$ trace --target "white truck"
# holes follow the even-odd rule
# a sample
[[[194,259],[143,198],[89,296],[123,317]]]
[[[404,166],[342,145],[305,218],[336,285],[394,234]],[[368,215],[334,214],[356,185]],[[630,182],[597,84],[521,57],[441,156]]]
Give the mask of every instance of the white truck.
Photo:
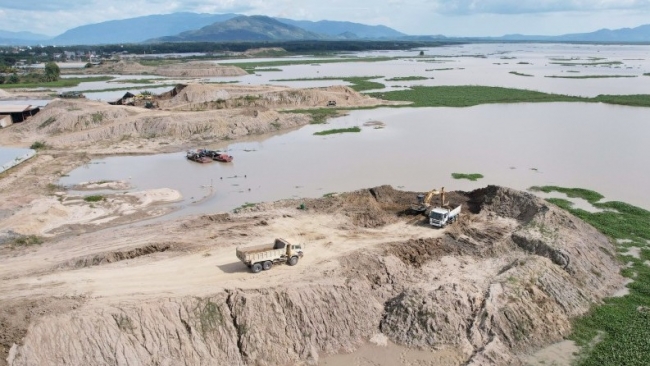
[[[429,221],[430,225],[441,228],[446,226],[448,223],[452,223],[458,219],[460,215],[461,211],[461,205],[460,205],[452,209],[437,207],[431,210],[429,214]]]
[[[236,248],[236,252],[237,258],[250,268],[253,273],[258,273],[263,270],[269,270],[274,264],[283,263],[293,266],[297,264],[299,259],[303,257],[304,244],[292,244],[284,239],[277,238],[273,243],[247,247],[240,247]]]

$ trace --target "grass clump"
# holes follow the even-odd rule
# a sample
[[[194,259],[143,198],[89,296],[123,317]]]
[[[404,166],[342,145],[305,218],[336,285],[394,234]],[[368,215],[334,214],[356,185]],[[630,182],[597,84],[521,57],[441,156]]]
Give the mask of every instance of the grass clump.
[[[97,202],[102,201],[106,198],[104,196],[100,195],[92,195],[84,197],[84,201],[89,202]]]
[[[386,81],[411,81],[421,80],[425,80],[429,79],[427,77],[419,76],[408,76],[404,77],[397,77],[386,79]]]
[[[529,74],[522,73],[514,71],[510,71],[509,73],[515,75],[529,77],[533,77],[533,75]]]
[[[39,245],[43,243],[43,239],[40,237],[36,235],[21,235],[21,236],[14,238],[12,242],[12,246],[17,247],[24,247],[36,245]]]
[[[44,149],[48,147],[48,145],[43,141],[36,141],[29,147],[32,149],[36,150],[40,149]]]
[[[645,73],[642,75],[646,76],[650,76],[650,73]]]
[[[584,366],[621,365],[646,365],[650,351],[650,275],[650,267],[643,262],[650,261],[650,251],[647,244],[650,239],[650,211],[622,202],[598,202],[603,196],[596,192],[587,189],[546,186],[532,188],[546,192],[555,191],[564,193],[571,197],[578,197],[586,199],[596,207],[606,210],[599,212],[590,212],[574,208],[568,200],[555,198],[546,200],[557,205],[595,227],[616,242],[619,251],[623,251],[632,246],[641,248],[640,258],[625,256],[624,261],[631,264],[622,270],[622,275],[635,280],[628,286],[630,293],[626,296],[605,299],[603,304],[592,308],[587,315],[574,321],[571,338],[584,348],[575,365]],[[616,240],[627,239],[624,244]]]
[[[467,179],[471,181],[476,181],[480,179],[485,177],[481,174],[475,173],[468,174],[462,173],[452,173],[452,178],[457,179]]]
[[[53,116],[51,116],[38,126],[38,129],[41,129],[48,126],[56,121],[56,118]]]
[[[321,136],[334,134],[347,133],[356,133],[361,132],[361,130],[358,126],[354,126],[356,127],[338,129],[334,129],[316,132],[315,131],[314,135]]]

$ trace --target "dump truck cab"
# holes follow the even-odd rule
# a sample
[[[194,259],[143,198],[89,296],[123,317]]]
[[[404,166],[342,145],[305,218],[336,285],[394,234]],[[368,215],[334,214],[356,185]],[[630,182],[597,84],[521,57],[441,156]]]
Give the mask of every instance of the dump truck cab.
[[[438,207],[431,210],[429,214],[429,219],[430,225],[437,227],[445,227],[448,223],[452,223],[458,219],[461,209],[461,205],[451,210],[446,208]]]

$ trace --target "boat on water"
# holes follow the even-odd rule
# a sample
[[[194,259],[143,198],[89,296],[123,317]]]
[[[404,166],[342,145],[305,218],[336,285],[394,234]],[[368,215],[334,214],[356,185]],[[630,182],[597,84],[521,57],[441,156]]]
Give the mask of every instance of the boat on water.
[[[188,151],[186,156],[188,160],[194,161],[200,163],[207,163],[212,162],[212,158],[204,154],[202,150],[197,150],[195,151]]]
[[[222,152],[213,150],[209,150],[203,149],[204,150],[200,150],[204,156],[207,156],[212,159],[216,161],[223,162],[230,162],[234,159],[233,158],[232,156]]]

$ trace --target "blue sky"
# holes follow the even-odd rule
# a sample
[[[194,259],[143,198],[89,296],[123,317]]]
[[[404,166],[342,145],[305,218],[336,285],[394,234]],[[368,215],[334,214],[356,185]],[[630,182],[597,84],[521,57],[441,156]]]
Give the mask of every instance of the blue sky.
[[[615,28],[632,27],[650,23],[650,0],[409,0],[186,0],[0,0],[0,19],[11,19],[11,24],[5,21],[0,28],[11,31],[28,31],[54,36],[74,27],[86,24],[153,14],[163,14],[184,11],[210,13],[225,13],[230,12],[249,15],[263,15],[284,17],[300,20],[341,20],[372,24],[383,24],[408,34],[442,34],[450,36],[494,36],[516,33],[552,35],[579,32],[588,32],[603,28]]]

